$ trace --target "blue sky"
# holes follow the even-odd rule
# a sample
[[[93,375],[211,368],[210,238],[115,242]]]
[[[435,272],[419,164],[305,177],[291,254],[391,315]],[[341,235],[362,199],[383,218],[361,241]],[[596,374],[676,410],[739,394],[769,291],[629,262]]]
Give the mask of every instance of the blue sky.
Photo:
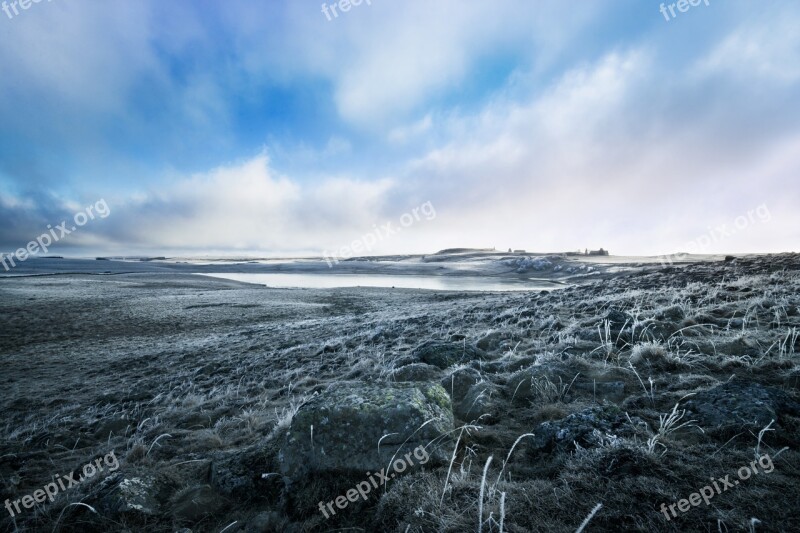
[[[506,1],[370,1],[328,20],[319,1],[191,1],[51,0],[0,18],[0,250],[13,251],[102,197],[112,213],[81,228],[52,250],[64,254],[312,254],[335,249],[429,201],[438,215],[378,244],[375,253],[428,252],[456,245],[554,251],[603,246],[623,255],[678,252],[699,241],[698,252],[789,251],[800,243],[800,31],[800,5],[791,1],[708,0],[666,21],[658,2],[646,0]],[[748,223],[718,239],[712,230],[749,215]]]

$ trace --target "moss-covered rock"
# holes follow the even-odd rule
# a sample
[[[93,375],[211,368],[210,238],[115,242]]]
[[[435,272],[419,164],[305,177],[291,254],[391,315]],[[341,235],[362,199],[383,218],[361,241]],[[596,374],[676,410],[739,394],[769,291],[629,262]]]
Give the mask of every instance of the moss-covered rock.
[[[401,457],[420,446],[425,446],[432,462],[444,462],[448,457],[443,436],[452,432],[454,426],[450,399],[446,391],[438,384],[411,383],[398,383],[390,385],[369,384],[357,382],[340,382],[302,406],[294,417],[279,455],[280,467],[285,476],[295,479],[311,471],[344,472],[379,471],[390,463],[393,457]],[[430,443],[438,438],[434,446]]]

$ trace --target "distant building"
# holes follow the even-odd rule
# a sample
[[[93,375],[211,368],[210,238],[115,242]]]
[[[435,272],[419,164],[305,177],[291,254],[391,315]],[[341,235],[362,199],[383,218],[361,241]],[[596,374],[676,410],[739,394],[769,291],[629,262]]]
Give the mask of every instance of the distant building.
[[[585,254],[589,256],[608,256],[609,252],[608,251],[603,249],[603,248],[598,249],[600,250],[592,250],[590,251],[587,249]]]
[[[525,253],[527,252],[523,249],[517,249],[519,250],[515,250],[512,252],[517,253]]]

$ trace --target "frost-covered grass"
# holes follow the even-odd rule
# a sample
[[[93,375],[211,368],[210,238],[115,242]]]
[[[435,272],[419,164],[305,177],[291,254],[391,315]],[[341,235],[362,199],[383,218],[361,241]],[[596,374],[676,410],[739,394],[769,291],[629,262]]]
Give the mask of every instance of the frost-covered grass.
[[[764,530],[791,530],[797,523],[798,452],[788,443],[800,441],[800,421],[790,416],[769,430],[718,441],[684,409],[686,400],[734,377],[781,389],[797,399],[800,374],[800,257],[789,256],[648,270],[553,292],[477,294],[373,289],[298,291],[176,281],[167,288],[150,283],[148,276],[118,276],[101,284],[84,276],[2,281],[0,352],[6,373],[0,448],[0,479],[5,497],[18,498],[46,484],[51,477],[114,449],[121,460],[120,476],[154,479],[153,494],[159,504],[153,515],[113,513],[106,504],[114,479],[96,479],[15,519],[20,530],[84,531],[135,529],[170,532],[187,526],[194,531],[257,531],[257,524],[286,531],[345,529],[415,532],[444,531],[526,531],[575,531],[600,503],[585,531],[675,531],[744,530],[756,517]],[[475,344],[482,340],[490,360],[466,363],[500,392],[491,397],[498,412],[490,424],[479,420],[458,433],[448,466],[417,469],[391,482],[387,491],[327,522],[315,509],[317,501],[353,486],[351,479],[287,480],[276,474],[283,434],[305,399],[340,381],[394,382],[395,370],[414,362],[412,349],[430,339]],[[774,453],[785,447],[772,474],[761,476],[667,524],[658,508],[703,487],[710,476],[723,476],[752,461],[753,449]],[[621,429],[597,435],[595,446],[575,444],[545,452],[534,447],[538,426],[601,405],[628,421]],[[207,484],[225,505],[194,522],[180,515],[178,503]],[[611,311],[627,314],[624,326],[609,319]],[[625,388],[621,397],[600,386],[610,383]],[[11,532],[16,525],[7,517],[2,525]],[[456,367],[437,374],[444,381]]]

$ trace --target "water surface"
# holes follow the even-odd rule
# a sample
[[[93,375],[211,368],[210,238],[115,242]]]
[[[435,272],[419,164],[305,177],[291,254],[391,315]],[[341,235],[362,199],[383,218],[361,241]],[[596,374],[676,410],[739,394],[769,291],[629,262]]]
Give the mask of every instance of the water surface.
[[[203,273],[202,275],[267,286],[277,288],[307,288],[320,289],[354,287],[384,287],[460,291],[507,291],[548,290],[564,287],[564,285],[538,280],[505,280],[497,278],[458,276],[393,275],[373,274],[316,274],[294,273],[289,274],[279,273]]]

